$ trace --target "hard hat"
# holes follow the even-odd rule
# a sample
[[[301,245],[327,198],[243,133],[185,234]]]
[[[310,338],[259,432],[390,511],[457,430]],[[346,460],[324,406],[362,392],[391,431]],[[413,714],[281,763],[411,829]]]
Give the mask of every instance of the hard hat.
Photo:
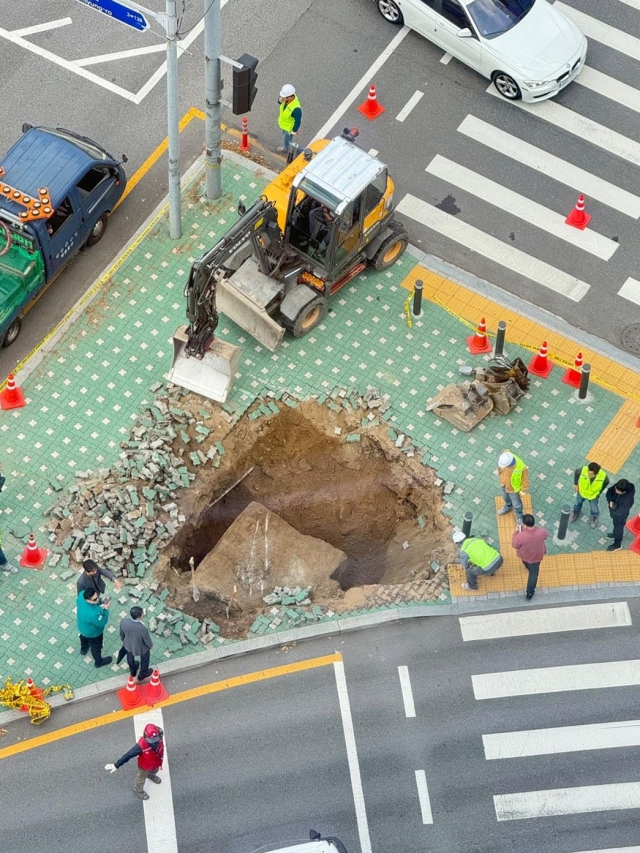
[[[293,85],[289,84],[284,84],[280,92],[280,98],[286,98],[295,95],[295,89]]]
[[[157,726],[153,724],[147,724],[144,730],[144,737],[147,742],[152,745],[156,744],[162,739],[163,735],[163,730]]]
[[[467,538],[465,534],[461,531],[455,531],[452,536],[453,542],[457,544],[460,544]]]
[[[515,460],[513,454],[509,452],[504,452],[499,456],[498,464],[500,468],[509,467],[514,464]]]

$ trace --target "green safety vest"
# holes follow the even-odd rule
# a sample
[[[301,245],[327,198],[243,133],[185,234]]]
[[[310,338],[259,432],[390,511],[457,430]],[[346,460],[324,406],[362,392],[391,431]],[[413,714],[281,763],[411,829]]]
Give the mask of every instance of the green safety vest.
[[[278,122],[280,127],[283,131],[288,133],[292,132],[295,122],[292,113],[294,109],[299,108],[301,109],[301,104],[297,96],[294,96],[294,99],[289,103],[281,103]]]
[[[485,569],[500,556],[499,552],[480,538],[467,538],[460,547],[466,552],[471,562],[482,569]]]
[[[514,469],[511,475],[511,486],[514,492],[520,492],[522,485],[522,473],[526,466],[524,462],[514,454],[515,464]]]
[[[583,466],[579,479],[578,484],[579,493],[581,497],[587,500],[592,500],[598,497],[602,490],[604,481],[606,477],[606,473],[602,468],[592,480],[588,475],[588,466]]]

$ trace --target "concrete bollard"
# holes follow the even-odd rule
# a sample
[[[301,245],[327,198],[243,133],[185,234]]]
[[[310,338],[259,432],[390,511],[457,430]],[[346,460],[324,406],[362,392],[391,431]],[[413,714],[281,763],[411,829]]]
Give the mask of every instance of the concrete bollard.
[[[591,365],[586,363],[582,365],[582,370],[578,395],[579,400],[584,400],[587,398],[590,375]]]
[[[570,505],[565,505],[562,507],[557,537],[558,540],[563,540],[566,538],[569,521],[572,511]]]
[[[423,287],[423,280],[416,280],[415,285],[413,296],[413,302],[412,313],[414,317],[420,317],[422,314],[421,307],[422,303]]]
[[[473,513],[469,511],[464,514],[462,527],[462,531],[466,536],[470,536],[473,518]]]
[[[506,331],[506,321],[499,321],[497,331],[494,350],[494,357],[501,357],[504,353],[504,347]]]

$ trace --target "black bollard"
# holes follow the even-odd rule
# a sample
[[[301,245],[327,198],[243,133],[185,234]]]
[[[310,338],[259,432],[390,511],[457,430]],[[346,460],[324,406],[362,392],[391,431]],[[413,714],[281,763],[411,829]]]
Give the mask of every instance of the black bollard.
[[[498,326],[494,351],[494,357],[498,357],[503,355],[504,351],[504,347],[506,330],[506,321],[499,321]]]
[[[412,313],[415,318],[421,316],[422,295],[423,291],[423,284],[422,280],[416,280],[415,285],[413,296],[413,304]]]
[[[590,376],[591,365],[587,363],[582,365],[582,370],[578,394],[578,398],[582,400],[586,399],[588,391],[589,382]]]
[[[470,536],[473,517],[473,513],[469,511],[464,514],[462,527],[462,531],[467,537]]]
[[[570,516],[572,511],[570,505],[563,505],[561,512],[560,521],[557,536],[558,540],[564,540],[566,537],[569,521]]]

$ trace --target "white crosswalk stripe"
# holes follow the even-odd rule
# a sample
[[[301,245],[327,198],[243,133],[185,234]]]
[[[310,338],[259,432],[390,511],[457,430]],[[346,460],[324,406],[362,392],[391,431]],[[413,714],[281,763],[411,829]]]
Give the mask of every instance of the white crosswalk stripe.
[[[640,112],[640,90],[586,65],[575,81],[580,85],[600,94],[609,99],[617,102],[636,112]]]
[[[635,60],[640,57],[640,39],[607,24],[582,12],[575,8],[557,0],[554,7],[575,23],[588,39],[593,39],[606,46]]]
[[[483,742],[486,760],[506,759],[541,755],[636,746],[640,746],[640,720],[625,720],[618,722],[612,722],[490,734],[483,735]]]
[[[640,305],[640,281],[630,277],[628,277],[621,289],[618,291],[618,295],[636,304]]]
[[[640,782],[631,782],[523,792],[500,795],[494,795],[494,802],[497,820],[502,821],[561,815],[640,808]]]

